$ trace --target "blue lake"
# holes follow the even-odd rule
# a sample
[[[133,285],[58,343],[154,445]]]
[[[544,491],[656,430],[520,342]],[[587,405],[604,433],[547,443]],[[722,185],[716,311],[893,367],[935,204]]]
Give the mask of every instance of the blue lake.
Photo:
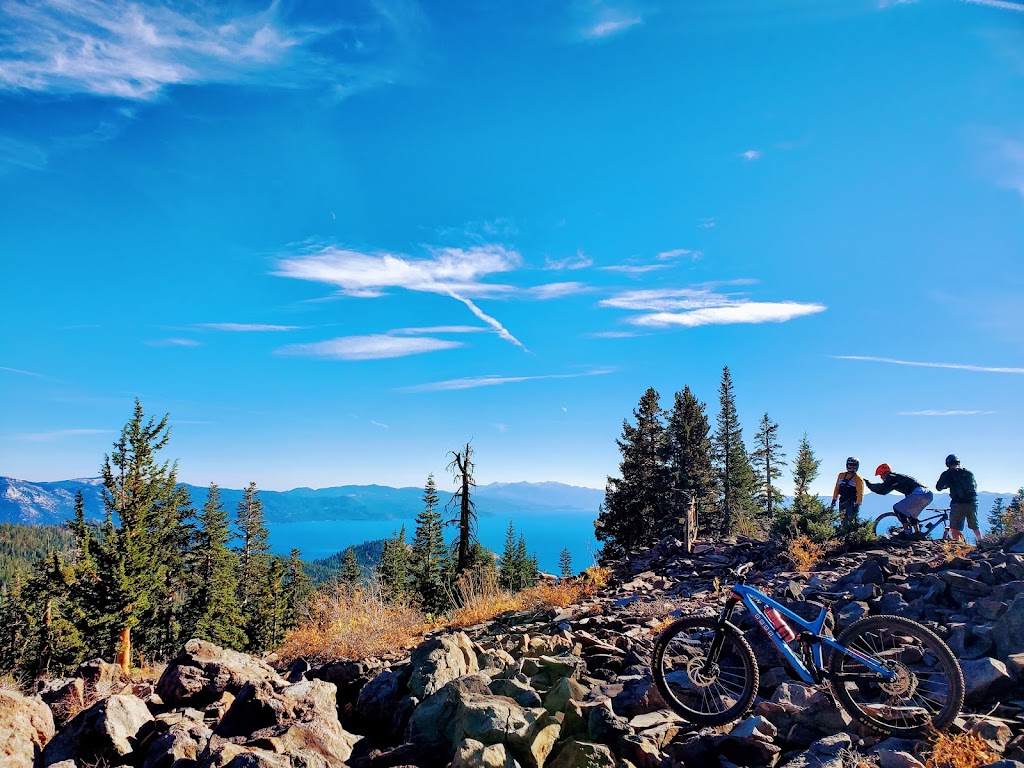
[[[275,553],[287,556],[292,548],[300,549],[304,560],[322,559],[364,541],[391,537],[405,524],[407,541],[411,541],[416,520],[362,520],[322,521],[268,524],[271,548]],[[560,552],[567,547],[572,555],[573,570],[577,572],[594,563],[599,547],[594,535],[593,522],[596,516],[578,512],[521,515],[514,521],[517,534],[524,534],[529,552],[536,554],[541,570],[557,575]],[[478,522],[478,536],[481,543],[499,554],[503,551],[509,520],[496,517],[481,517]],[[454,539],[454,527],[446,528],[446,538]]]

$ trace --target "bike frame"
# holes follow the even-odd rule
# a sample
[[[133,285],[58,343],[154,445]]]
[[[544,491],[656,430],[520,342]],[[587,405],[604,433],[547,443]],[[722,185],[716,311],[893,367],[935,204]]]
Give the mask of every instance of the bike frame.
[[[895,678],[895,672],[869,657],[845,647],[829,636],[821,633],[830,608],[823,607],[817,618],[812,621],[808,621],[753,587],[738,583],[733,588],[720,619],[721,624],[729,621],[734,610],[741,603],[747,608],[757,623],[777,647],[785,659],[805,683],[818,684],[822,682],[824,666],[822,645],[826,645],[836,651],[855,658],[873,672],[888,680]],[[767,606],[780,612],[786,619],[803,629],[797,633],[802,648],[809,649],[808,666],[783,639],[763,611]],[[721,644],[717,634],[709,658],[716,658]]]

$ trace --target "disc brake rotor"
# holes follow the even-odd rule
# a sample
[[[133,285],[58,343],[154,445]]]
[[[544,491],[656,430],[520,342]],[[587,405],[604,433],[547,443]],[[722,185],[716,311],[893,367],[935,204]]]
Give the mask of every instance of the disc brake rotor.
[[[703,670],[707,660],[700,658],[695,658],[690,660],[687,666],[687,674],[690,681],[695,687],[704,688],[710,687],[717,679],[719,671],[717,665],[712,665],[707,671]]]

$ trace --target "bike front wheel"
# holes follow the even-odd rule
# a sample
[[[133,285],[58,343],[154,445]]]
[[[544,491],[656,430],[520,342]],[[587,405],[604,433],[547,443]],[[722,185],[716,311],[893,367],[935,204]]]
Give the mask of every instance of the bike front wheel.
[[[873,530],[876,537],[881,538],[887,538],[894,536],[903,531],[903,525],[898,515],[894,512],[888,512],[877,517],[874,522],[874,526]]]
[[[658,637],[652,656],[652,670],[655,682],[663,698],[675,712],[688,721],[700,725],[723,725],[742,717],[753,704],[759,679],[754,653],[741,632],[732,624],[725,624],[719,636],[721,644],[715,643],[719,620],[712,617],[689,617],[674,622]]]
[[[918,737],[934,729],[943,729],[955,719],[964,701],[964,684],[962,672],[951,650],[933,631],[904,617],[882,615],[862,619],[852,624],[836,639],[851,654],[833,648],[829,663],[829,678],[838,701],[849,714],[861,723],[883,734],[904,737]],[[874,672],[864,662],[864,656],[894,673],[891,678]]]

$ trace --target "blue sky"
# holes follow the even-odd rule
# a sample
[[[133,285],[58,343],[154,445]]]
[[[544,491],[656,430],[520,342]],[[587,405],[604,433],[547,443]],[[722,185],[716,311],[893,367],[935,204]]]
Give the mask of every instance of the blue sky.
[[[986,490],[1007,491],[1022,485],[1024,248],[1024,2],[1005,1],[705,0],[690,2],[563,2],[143,3],[91,0],[2,0],[0,8],[0,252],[3,262],[0,369],[0,474],[38,481],[94,475],[138,395],[149,413],[171,412],[171,449],[185,481],[272,489],[364,483],[421,485],[429,471],[443,477],[447,452],[473,439],[479,481],[554,480],[599,488],[617,469],[620,425],[649,385],[664,397],[688,384],[715,414],[721,368],[730,365],[747,440],[765,411],[778,423],[789,455],[805,430],[823,463],[823,490],[850,453],[934,483],[947,452],[958,452]]]

